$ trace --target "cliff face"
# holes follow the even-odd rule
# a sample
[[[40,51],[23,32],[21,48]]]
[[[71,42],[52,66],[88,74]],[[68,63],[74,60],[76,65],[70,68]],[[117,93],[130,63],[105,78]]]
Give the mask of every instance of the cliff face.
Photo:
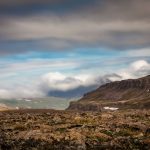
[[[147,76],[142,78],[136,79],[132,79],[120,81],[112,82],[104,85],[100,87],[94,91],[90,92],[86,94],[78,101],[70,104],[69,110],[70,109],[77,109],[76,106],[82,105],[82,107],[88,105],[92,102],[92,105],[105,106],[109,106],[123,108],[150,108],[150,76]]]

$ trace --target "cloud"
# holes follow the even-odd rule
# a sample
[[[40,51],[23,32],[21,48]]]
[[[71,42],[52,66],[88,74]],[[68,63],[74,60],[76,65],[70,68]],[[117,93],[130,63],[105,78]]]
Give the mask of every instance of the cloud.
[[[0,1],[0,10],[1,14],[5,15],[9,14],[17,16],[20,15],[27,15],[41,12],[45,11],[49,11],[48,10],[54,13],[55,12],[56,14],[56,12],[60,14],[65,12],[67,11],[71,11],[86,4],[90,3],[90,0],[75,0],[77,1],[71,0],[47,0],[43,1],[39,0],[29,0],[13,0],[13,2],[10,0],[6,0],[4,1]],[[20,12],[20,14],[17,14],[17,12]]]
[[[64,59],[26,59],[28,60],[19,61],[13,62],[15,61],[1,61],[0,72],[0,78],[3,77],[11,75],[14,76],[21,73],[21,72],[26,73],[33,73],[37,71],[51,70],[61,70],[62,67],[64,69],[62,70],[77,68],[81,66],[81,65],[85,63],[83,60],[77,60],[79,61],[68,59],[70,60]]]
[[[140,77],[145,76],[150,74],[150,63],[146,62],[148,61],[142,60],[138,60],[140,61],[136,61],[132,63],[131,63],[129,67],[125,69],[121,69],[118,73],[121,77],[122,76],[123,79],[137,78]]]
[[[149,65],[150,49],[150,1],[146,0],[47,0],[43,1],[39,0],[10,0],[0,1],[0,70],[0,97],[28,96],[27,97],[46,95],[52,92],[64,95],[69,91],[72,93],[83,93],[111,80],[112,81],[130,78],[137,78],[149,74],[150,72]],[[29,56],[29,52],[37,53],[37,55]],[[75,54],[75,56],[69,56],[69,54]]]
[[[46,85],[49,91],[50,90],[58,90],[67,91],[67,90],[76,88],[80,85],[82,81],[79,80],[71,77],[67,77],[64,75],[58,72],[54,73],[49,73],[43,76],[42,79],[42,80],[44,84],[44,86]]]
[[[56,1],[52,0],[43,2],[34,0],[30,1],[20,1],[16,0],[13,3],[9,0],[8,1],[0,3],[0,7],[3,7],[1,16],[0,31],[0,53],[6,54],[13,53],[23,52],[32,50],[35,51],[39,50],[40,51],[47,50],[51,51],[60,50],[69,50],[81,47],[108,47],[112,49],[119,50],[125,50],[131,48],[135,49],[138,47],[143,47],[141,48],[149,47],[150,31],[150,11],[149,7],[150,5],[150,1],[144,0],[125,0],[127,1],[122,0],[118,1],[114,0],[105,0],[100,1],[96,0],[91,1],[87,0],[76,0],[78,1],[70,0]],[[5,8],[9,8],[15,13],[15,17],[11,15],[14,14],[3,10],[8,10]],[[23,11],[26,15],[22,15],[22,13],[17,13]],[[21,8],[30,8],[28,9],[24,9],[21,11]],[[34,12],[33,14],[27,12]]]
[[[53,91],[67,91],[75,89],[79,87],[98,86],[103,83],[105,83],[109,81],[107,78],[103,78],[99,76],[91,75],[87,75],[83,74],[81,75],[67,76],[62,74],[58,72],[54,72],[56,73],[49,73],[45,75],[42,77],[42,81],[44,85],[43,87],[47,87],[48,90]]]
[[[42,97],[47,96],[68,97],[72,97],[81,96],[87,92],[88,92],[97,88],[101,85],[109,82],[114,81],[126,79],[132,79],[141,77],[150,74],[150,63],[144,60],[140,60],[133,62],[123,69],[120,69],[114,73],[115,72],[109,73],[104,74],[106,75],[101,76],[98,74],[83,73],[77,74],[69,74],[58,72],[51,72],[44,74],[39,78],[31,79],[32,81],[28,80],[18,84],[6,85],[5,86],[0,88],[0,98],[23,98]]]
[[[93,90],[99,87],[101,85],[110,82],[110,81],[109,77],[116,76],[115,74],[109,75],[111,76],[102,76],[91,74],[82,74],[66,75],[59,72],[52,72],[42,76],[41,85],[41,89],[47,93],[47,95],[51,96],[62,97],[67,98],[80,97],[84,94]]]
[[[133,50],[128,50],[127,54],[130,58],[130,56],[133,57],[150,57],[150,47],[145,48]]]
[[[41,92],[41,89],[37,86],[39,85],[34,84],[36,85],[23,85],[11,87],[4,88],[0,88],[0,98],[3,99],[11,99],[15,98],[13,99],[20,98],[30,98],[43,97],[45,96],[45,92],[44,94],[42,90]]]
[[[137,61],[131,64],[131,68],[135,71],[138,71],[144,69],[148,69],[150,66],[150,64],[147,62],[143,60],[138,60],[140,61]]]
[[[0,88],[0,98],[6,98],[4,99],[15,98],[29,98],[36,97],[53,96],[62,97],[60,96],[67,97],[81,96],[88,91],[90,91],[101,85],[110,81],[107,77],[103,77],[92,75],[83,74],[77,75],[66,75],[59,72],[51,72],[49,73],[44,75],[40,78],[35,80],[34,82],[32,81],[15,85],[9,85],[2,88]],[[71,94],[68,93],[71,92]]]

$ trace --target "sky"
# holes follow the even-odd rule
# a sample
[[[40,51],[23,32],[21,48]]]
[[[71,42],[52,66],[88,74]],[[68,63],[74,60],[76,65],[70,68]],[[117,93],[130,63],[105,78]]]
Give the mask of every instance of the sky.
[[[7,0],[3,1],[0,1],[0,98],[15,98],[42,97],[51,95],[60,97],[70,93],[74,96],[81,96],[83,93],[98,87],[103,84],[108,82],[125,79],[142,77],[150,74],[150,1],[146,0],[47,0],[43,1],[39,0]]]

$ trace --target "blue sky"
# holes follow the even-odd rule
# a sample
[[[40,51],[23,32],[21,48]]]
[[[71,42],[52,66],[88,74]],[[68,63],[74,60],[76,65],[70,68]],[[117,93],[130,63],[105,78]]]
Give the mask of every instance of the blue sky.
[[[0,2],[0,79],[0,98],[27,97],[35,97],[46,96],[51,91],[67,92],[71,90],[75,90],[81,87],[89,89],[95,88],[107,82],[131,78],[138,78],[150,74],[150,22],[149,18],[150,14],[150,2],[145,0],[142,1],[138,0],[117,1],[109,0],[92,0],[94,1],[86,0],[50,0],[46,1],[34,0],[29,1],[21,0],[23,1],[15,0],[12,4],[12,0],[7,0],[4,2]]]
[[[59,52],[61,51],[43,52],[31,52],[20,54],[14,54],[10,56],[3,56],[0,61],[1,63],[1,70],[5,69],[5,71],[8,66],[8,74],[9,72],[9,66],[16,65],[16,68],[12,68],[17,70],[12,70],[13,73],[15,71],[16,76],[27,76],[29,77],[41,75],[48,72],[59,72],[68,74],[72,74],[84,71],[87,72],[89,71],[89,74],[94,73],[93,70],[97,70],[101,76],[108,72],[112,73],[112,69],[120,69],[121,67],[125,67],[131,62],[133,58],[126,60],[126,57],[124,52],[112,51],[106,49],[100,48],[91,48],[87,49],[80,48],[82,49],[79,49],[67,51]],[[32,66],[28,66],[29,63]],[[103,65],[103,69],[99,69],[102,67]],[[37,65],[41,65],[41,67],[39,66]],[[5,78],[4,75],[3,78]],[[122,63],[120,62],[123,61]]]

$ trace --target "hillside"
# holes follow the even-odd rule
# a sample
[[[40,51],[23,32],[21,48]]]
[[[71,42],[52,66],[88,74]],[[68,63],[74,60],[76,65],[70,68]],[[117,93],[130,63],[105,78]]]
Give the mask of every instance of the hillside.
[[[68,109],[75,110],[99,110],[109,106],[109,107],[113,107],[121,109],[132,108],[150,108],[150,75],[145,77],[137,79],[132,79],[119,81],[108,83],[104,85],[103,85],[97,89],[84,95],[79,101],[70,103],[70,105]]]

